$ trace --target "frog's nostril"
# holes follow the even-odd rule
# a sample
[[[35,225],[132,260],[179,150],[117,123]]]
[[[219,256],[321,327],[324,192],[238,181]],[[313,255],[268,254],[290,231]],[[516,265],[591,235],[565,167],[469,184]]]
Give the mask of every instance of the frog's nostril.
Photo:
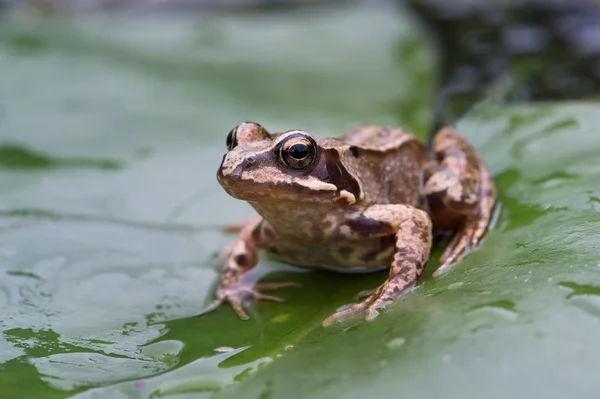
[[[231,185],[235,183],[240,179],[243,169],[243,165],[239,165],[233,169],[227,176],[228,183]]]
[[[235,184],[239,179],[239,174],[232,174],[227,176],[228,183],[231,185]]]

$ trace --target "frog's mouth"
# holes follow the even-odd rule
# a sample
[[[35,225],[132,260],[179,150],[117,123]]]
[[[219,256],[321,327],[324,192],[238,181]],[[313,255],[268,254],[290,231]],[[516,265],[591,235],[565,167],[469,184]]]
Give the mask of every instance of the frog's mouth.
[[[339,196],[338,190],[329,190],[325,191],[313,190],[294,182],[289,182],[284,184],[268,183],[260,183],[249,181],[239,181],[231,185],[225,184],[221,184],[224,190],[231,196],[237,199],[249,201],[274,200],[291,200],[301,202],[328,199],[332,200]]]
[[[297,203],[310,202],[325,203],[346,206],[350,205],[356,202],[356,198],[350,193],[344,190],[316,190],[294,182],[288,182],[284,184],[264,183],[259,183],[242,181],[238,181],[235,185],[231,185],[220,183],[227,194],[234,198],[250,202],[286,202]]]

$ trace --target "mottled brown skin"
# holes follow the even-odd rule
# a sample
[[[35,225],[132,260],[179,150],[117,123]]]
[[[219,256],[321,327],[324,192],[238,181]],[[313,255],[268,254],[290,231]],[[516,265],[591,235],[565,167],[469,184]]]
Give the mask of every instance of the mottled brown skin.
[[[433,153],[435,159],[428,167],[425,172],[425,185],[422,191],[428,202],[430,215],[436,228],[440,230],[450,230],[455,232],[452,240],[440,258],[442,265],[432,274],[435,277],[449,270],[465,251],[476,248],[490,222],[492,209],[495,203],[495,190],[493,182],[485,166],[478,155],[467,141],[454,130],[449,128],[444,128],[434,136]]]
[[[368,293],[364,300],[332,315],[324,321],[324,325],[364,311],[367,320],[375,317],[379,311],[413,286],[422,272],[429,257],[434,229],[454,232],[454,236],[441,258],[442,265],[435,271],[434,276],[446,271],[467,251],[477,246],[489,223],[495,200],[494,186],[485,166],[470,144],[453,129],[444,128],[434,138],[433,159],[429,159],[425,146],[414,137],[398,128],[370,126],[359,126],[338,139],[317,139],[304,132],[295,130],[271,135],[260,124],[245,122],[234,128],[227,138],[228,148],[217,174],[218,181],[230,196],[250,202],[260,216],[230,228],[241,228],[238,238],[224,253],[225,261],[216,300],[201,313],[205,313],[228,301],[242,319],[248,319],[241,302],[246,298],[282,301],[279,297],[265,295],[261,291],[296,285],[292,283],[253,284],[244,281],[244,274],[256,265],[258,248],[267,248],[289,262],[302,266],[323,268],[346,272],[374,270],[389,266],[389,276],[383,284]]]

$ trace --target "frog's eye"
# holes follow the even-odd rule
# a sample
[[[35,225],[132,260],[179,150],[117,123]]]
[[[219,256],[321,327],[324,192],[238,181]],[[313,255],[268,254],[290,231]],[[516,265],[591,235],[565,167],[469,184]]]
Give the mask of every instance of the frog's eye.
[[[287,167],[298,170],[306,168],[313,164],[317,157],[317,146],[315,142],[311,137],[301,133],[296,133],[289,136],[280,143],[279,148],[279,157],[281,162]]]
[[[236,147],[238,143],[237,140],[236,133],[237,127],[236,127],[229,132],[226,139],[226,144],[227,148],[229,151]]]

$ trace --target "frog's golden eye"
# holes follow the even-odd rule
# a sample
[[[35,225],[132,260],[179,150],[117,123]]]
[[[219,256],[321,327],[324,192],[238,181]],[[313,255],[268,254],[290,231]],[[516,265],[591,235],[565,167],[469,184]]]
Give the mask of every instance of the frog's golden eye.
[[[229,132],[226,139],[226,144],[227,148],[229,151],[236,147],[238,143],[237,140],[236,133],[237,127],[236,127]]]
[[[298,170],[306,168],[313,164],[317,157],[317,146],[314,140],[309,136],[301,133],[297,133],[289,136],[280,143],[279,148],[279,157],[281,162],[287,167]]]

